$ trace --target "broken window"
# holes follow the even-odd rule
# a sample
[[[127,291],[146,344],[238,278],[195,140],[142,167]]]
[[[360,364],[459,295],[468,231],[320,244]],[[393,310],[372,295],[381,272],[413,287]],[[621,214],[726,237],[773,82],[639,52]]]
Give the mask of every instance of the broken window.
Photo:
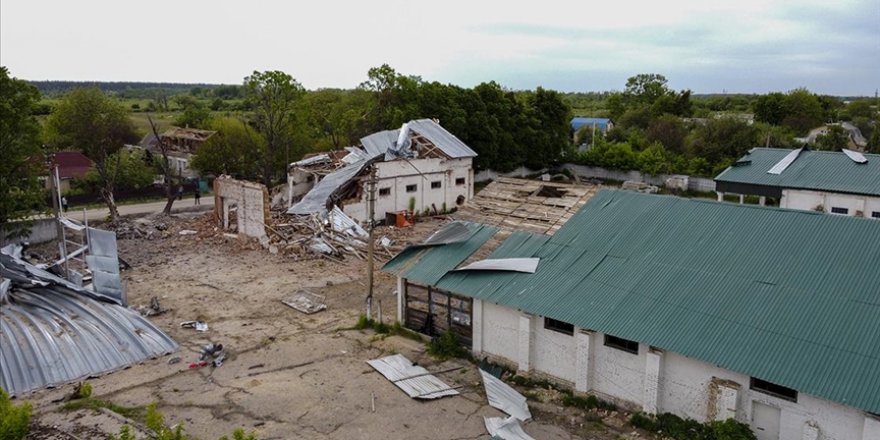
[[[786,400],[797,402],[798,393],[796,390],[769,382],[753,377],[750,379],[750,389],[774,396]]]
[[[390,195],[391,191],[390,187],[386,188],[380,188],[379,191],[379,196],[386,196]]]
[[[438,189],[442,187],[441,181],[434,181],[432,182],[431,183],[431,188],[434,189]]]
[[[836,214],[848,215],[848,208],[834,207],[831,208],[831,213]]]
[[[628,352],[634,354],[638,354],[638,350],[639,346],[638,342],[617,337],[606,334],[604,338],[604,345],[613,348]]]
[[[554,331],[568,335],[573,335],[574,331],[574,325],[561,321],[546,317],[544,319],[544,328],[550,330]]]
[[[466,184],[466,180],[464,177],[460,177],[455,179],[455,184],[461,186],[459,185],[464,185]]]
[[[417,185],[415,184],[411,184],[413,185],[406,185],[405,190],[407,193],[416,192],[417,188]]]

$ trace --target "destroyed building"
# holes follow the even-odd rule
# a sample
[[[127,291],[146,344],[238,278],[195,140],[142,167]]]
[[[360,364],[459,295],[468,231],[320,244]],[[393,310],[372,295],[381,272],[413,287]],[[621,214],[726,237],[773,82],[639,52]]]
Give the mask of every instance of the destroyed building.
[[[196,177],[197,173],[190,167],[190,163],[198,148],[205,144],[210,138],[218,133],[212,130],[205,130],[186,127],[172,127],[160,135],[158,140],[154,134],[147,134],[137,145],[130,145],[126,147],[141,149],[155,155],[160,155],[159,143],[160,141],[167,147],[170,164],[175,173],[187,178]]]
[[[345,150],[309,156],[290,165],[288,178],[289,214],[305,215],[330,211],[335,206],[341,208],[350,218],[363,222],[368,218],[368,182],[371,166],[375,167],[376,181],[376,200],[374,220],[382,219],[389,213],[404,211],[438,213],[462,206],[473,197],[473,159],[478,154],[432,119],[421,119],[407,122],[398,130],[388,130],[372,134],[361,139],[359,147],[349,147]]]
[[[880,438],[880,281],[880,222],[818,213],[602,189],[553,235],[516,231],[499,240],[502,229],[475,223],[450,223],[426,241],[401,252],[382,269],[398,277],[398,320],[408,328],[433,336],[450,330],[475,354],[531,375],[546,378],[651,414],[671,413],[703,422],[732,419],[751,425],[761,440],[841,439],[874,440]]]

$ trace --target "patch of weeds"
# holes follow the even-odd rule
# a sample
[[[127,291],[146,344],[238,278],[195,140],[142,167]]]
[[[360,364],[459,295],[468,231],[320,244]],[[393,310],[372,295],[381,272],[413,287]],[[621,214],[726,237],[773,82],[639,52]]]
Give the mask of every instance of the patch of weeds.
[[[354,330],[362,330],[371,329],[381,335],[390,336],[394,335],[420,342],[424,342],[420,334],[411,330],[404,328],[400,322],[396,321],[391,325],[369,319],[364,315],[361,314],[354,326],[347,328],[340,328],[339,331]]]
[[[178,424],[174,427],[170,427],[166,424],[164,416],[158,410],[155,402],[150,404],[146,408],[146,413],[144,417],[144,425],[151,431],[148,440],[195,440],[185,433],[185,429],[182,423]],[[124,425],[120,430],[119,436],[110,436],[110,440],[135,440],[136,438],[129,425]],[[257,440],[255,432],[246,433],[242,428],[236,428],[232,434],[232,440]],[[218,440],[230,440],[228,436],[223,436]]]
[[[87,397],[65,403],[61,409],[65,411],[74,411],[82,409],[89,409],[96,411],[102,408],[106,409],[131,419],[138,420],[143,420],[145,407],[140,406],[132,407],[128,407],[115,404],[109,401]]]
[[[577,396],[569,392],[565,392],[562,400],[563,406],[569,406],[578,408],[583,410],[600,409],[611,411],[618,410],[614,403],[603,400],[593,395],[583,396]]]
[[[452,358],[458,358],[471,359],[472,357],[469,351],[461,346],[457,335],[450,330],[446,330],[442,335],[435,337],[428,343],[427,350],[428,354],[440,360],[444,360]]]
[[[538,388],[553,389],[557,389],[557,386],[551,382],[547,380],[528,377],[516,375],[509,378],[514,384],[525,387]]]
[[[520,393],[528,400],[537,401],[541,401],[539,394],[535,392],[531,391],[524,391]]]
[[[17,440],[24,439],[28,433],[31,414],[31,406],[28,402],[18,405],[13,404],[8,394],[0,387],[0,438],[4,439]]]
[[[87,398],[91,397],[92,391],[92,387],[90,383],[85,382],[81,382],[74,388],[73,399],[80,399]]]
[[[748,425],[730,419],[723,421],[715,421],[703,424],[691,419],[684,419],[669,413],[665,413],[655,416],[642,413],[635,413],[630,418],[629,422],[632,426],[651,432],[661,433],[665,436],[681,440],[756,440],[755,435]]]

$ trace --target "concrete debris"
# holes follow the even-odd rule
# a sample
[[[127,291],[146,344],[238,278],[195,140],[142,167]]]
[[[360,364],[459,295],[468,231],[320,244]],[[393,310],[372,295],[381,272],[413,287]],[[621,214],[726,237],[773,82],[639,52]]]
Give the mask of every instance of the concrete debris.
[[[180,323],[180,326],[184,328],[192,328],[199,332],[204,332],[209,329],[208,324],[204,321],[198,320],[196,321],[187,321]]]
[[[281,300],[283,303],[305,314],[312,314],[326,309],[326,297],[322,295],[318,295],[309,291],[301,290]]]
[[[658,187],[644,182],[638,181],[625,181],[621,186],[622,189],[640,192],[642,193],[655,194],[659,191]]]

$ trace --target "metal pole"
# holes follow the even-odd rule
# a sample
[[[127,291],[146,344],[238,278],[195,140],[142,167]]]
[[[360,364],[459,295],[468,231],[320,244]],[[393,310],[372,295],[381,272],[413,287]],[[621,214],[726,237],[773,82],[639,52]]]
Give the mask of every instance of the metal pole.
[[[51,189],[51,196],[53,211],[55,219],[60,259],[64,261],[64,266],[65,278],[69,277],[67,260],[66,241],[64,228],[60,220],[61,214],[60,197],[60,182],[57,165],[55,163],[55,155],[49,157],[50,163],[50,175],[49,177]]]
[[[374,221],[376,194],[376,169],[375,164],[370,166],[368,198],[368,243],[367,272],[368,270],[367,318],[372,320],[372,303],[374,283]]]

